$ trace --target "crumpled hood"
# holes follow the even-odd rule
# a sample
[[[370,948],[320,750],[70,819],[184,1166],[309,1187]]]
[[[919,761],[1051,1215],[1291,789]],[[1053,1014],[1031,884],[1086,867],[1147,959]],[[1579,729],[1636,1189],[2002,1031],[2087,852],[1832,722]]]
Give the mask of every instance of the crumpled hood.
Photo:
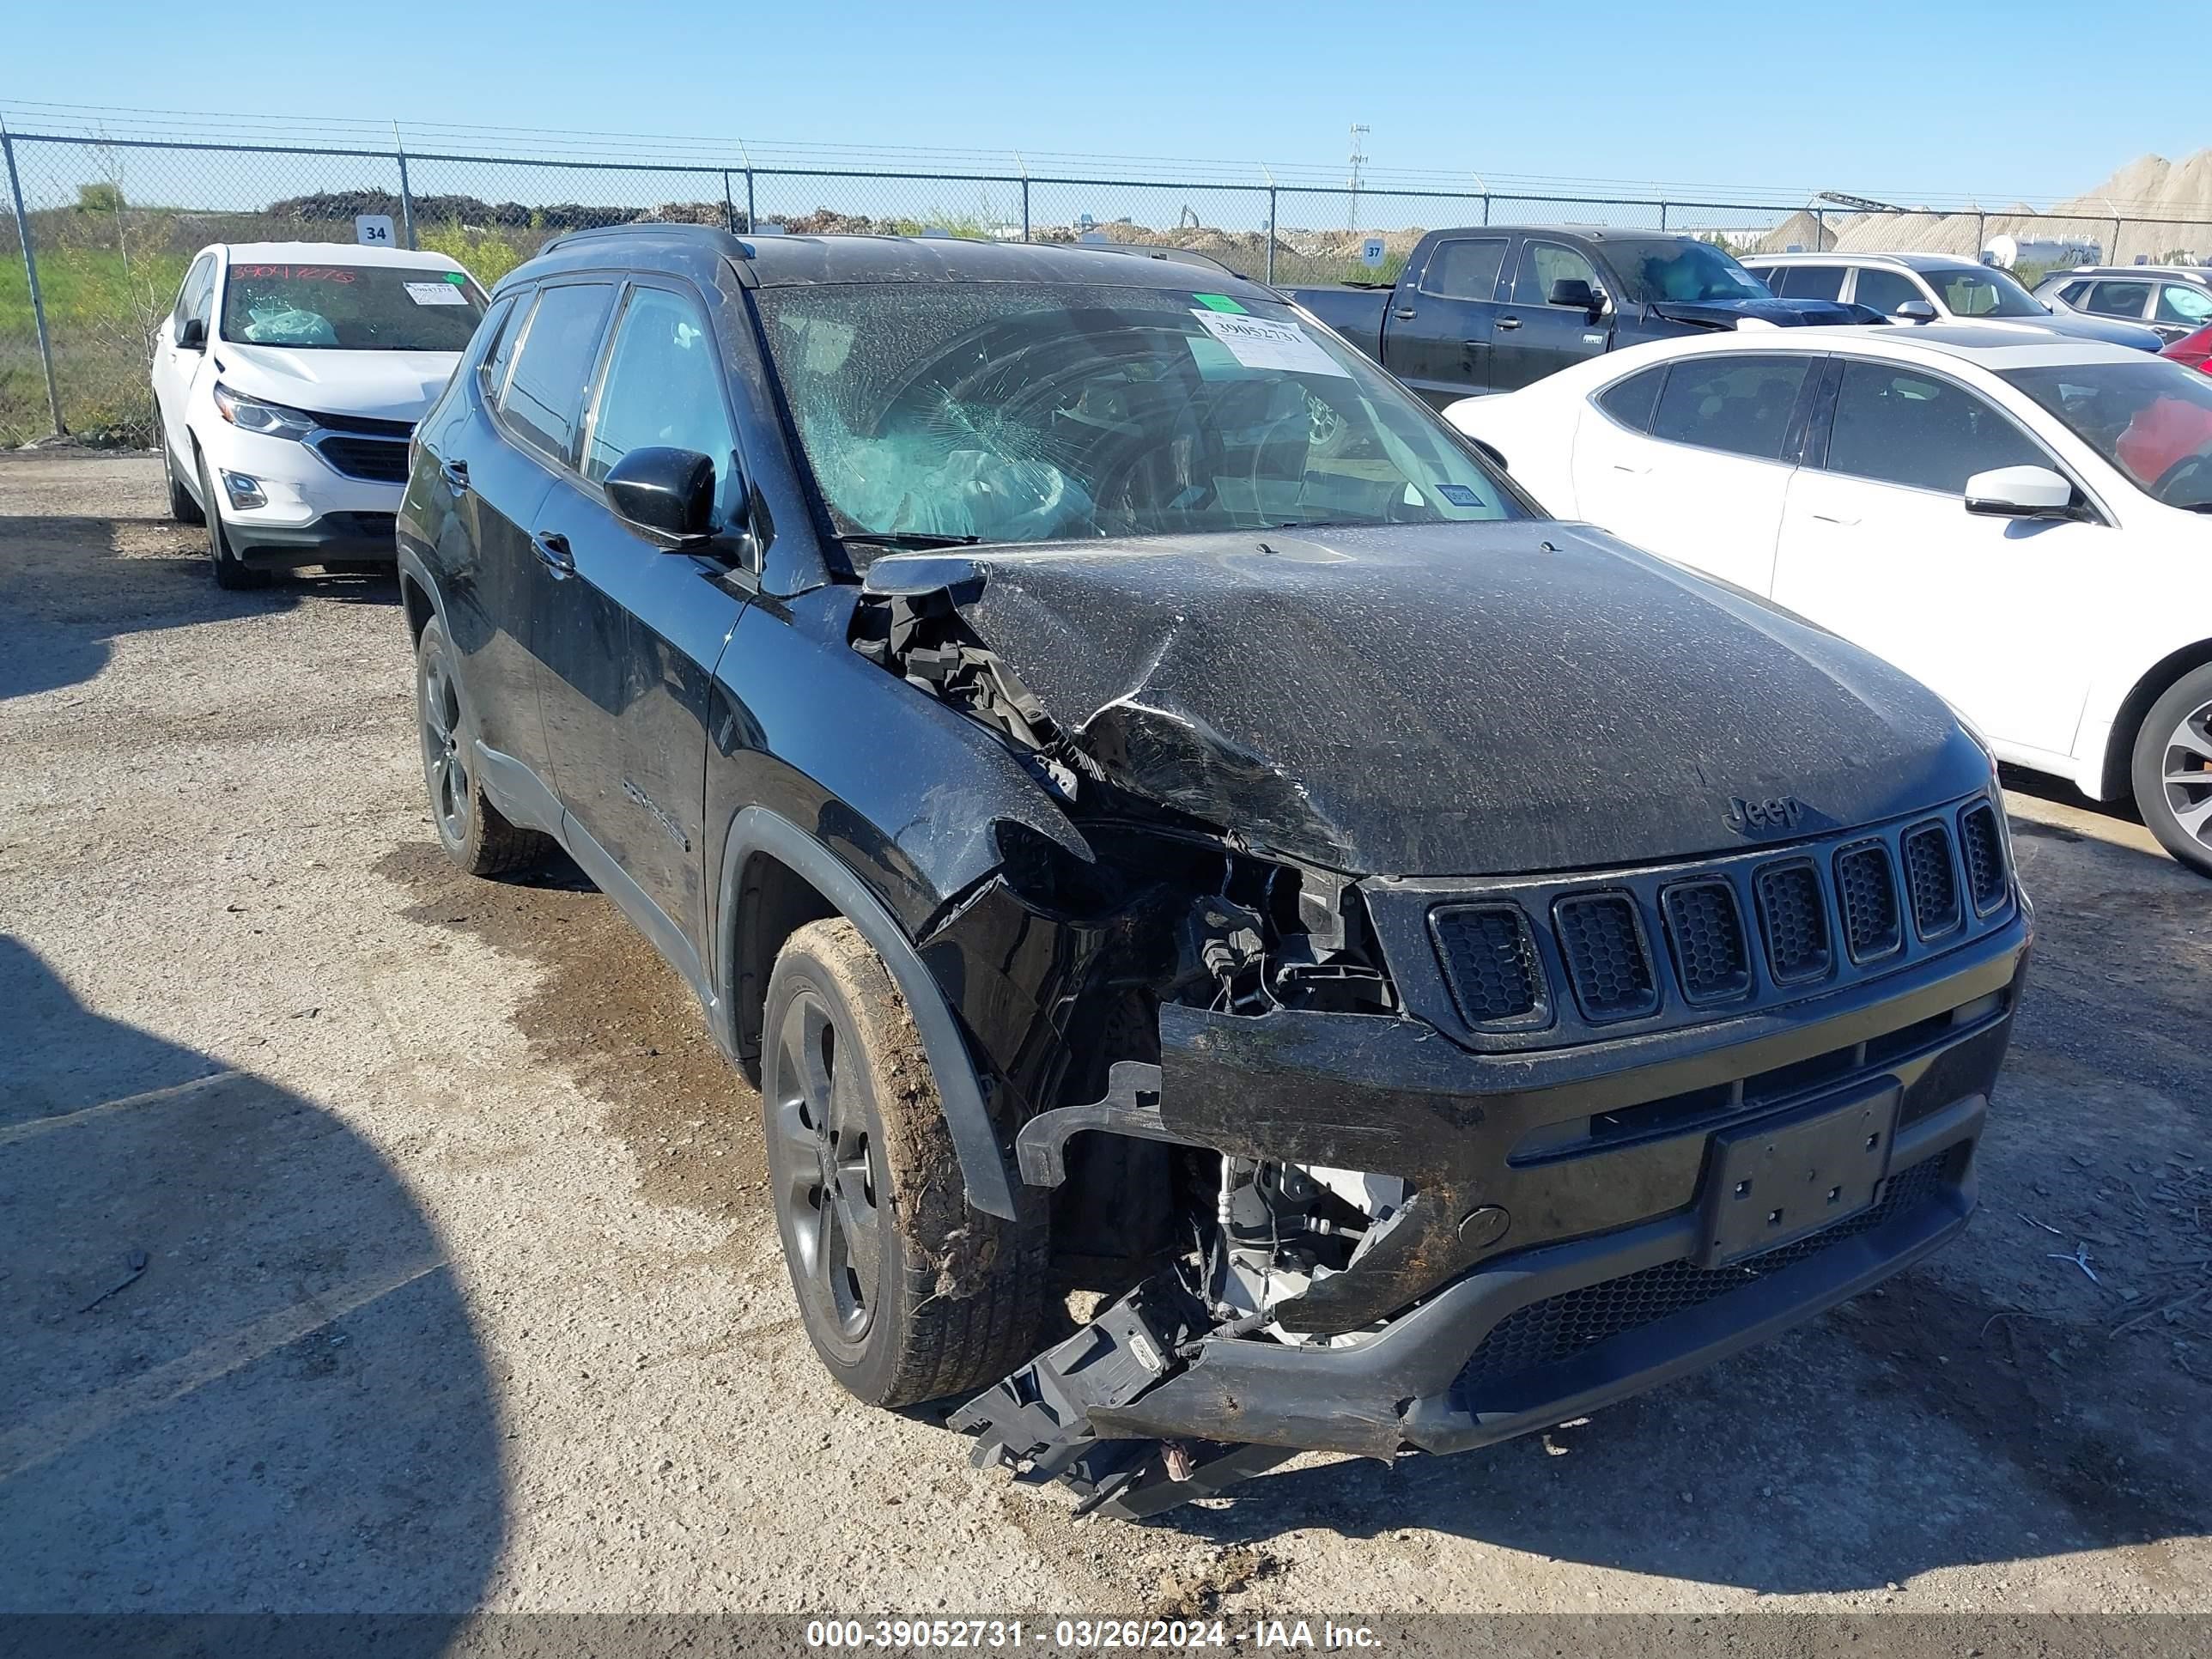
[[[460,353],[338,349],[301,349],[222,341],[214,351],[223,382],[250,396],[308,410],[411,422],[419,418],[444,388],[459,359]]]
[[[1669,320],[1731,329],[1749,319],[1778,326],[1855,325],[1869,321],[1869,313],[1857,307],[1830,301],[1776,298],[1730,301],[1665,301],[1650,302],[1650,311]]]
[[[1532,521],[1218,535],[885,556],[866,571],[871,592],[915,596],[945,590],[967,623],[1120,785],[1223,827],[1256,848],[1357,874],[1484,875],[1643,863],[1741,847],[1730,801],[1795,797],[1806,835],[1893,815],[1964,794],[1988,782],[1988,762],[1934,694],[1856,647],[1582,526]]]

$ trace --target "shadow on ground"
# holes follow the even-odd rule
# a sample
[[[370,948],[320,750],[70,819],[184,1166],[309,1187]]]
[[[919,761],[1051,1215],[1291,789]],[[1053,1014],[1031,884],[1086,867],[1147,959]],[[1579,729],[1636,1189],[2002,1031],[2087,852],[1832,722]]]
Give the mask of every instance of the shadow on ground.
[[[0,1611],[85,1614],[383,1611],[457,1614],[478,1604],[505,1531],[499,1421],[484,1358],[438,1236],[380,1153],[317,1103],[87,1009],[26,945],[0,936],[0,1004],[10,1011],[11,1047],[0,1060]],[[431,1655],[444,1650],[451,1622],[434,1619],[394,1627],[379,1653]]]
[[[117,636],[289,610],[307,595],[336,603],[397,604],[398,586],[392,576],[334,573],[283,574],[268,588],[228,593],[215,587],[204,550],[204,532],[154,519],[87,516],[16,516],[0,509],[0,612],[8,615],[8,648],[0,652],[0,700],[50,691],[89,680],[106,665]]]

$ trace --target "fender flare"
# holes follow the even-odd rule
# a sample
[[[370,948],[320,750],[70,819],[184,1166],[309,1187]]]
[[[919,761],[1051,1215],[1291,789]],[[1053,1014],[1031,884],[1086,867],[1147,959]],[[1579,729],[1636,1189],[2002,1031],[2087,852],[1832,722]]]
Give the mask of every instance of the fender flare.
[[[892,915],[851,869],[823,843],[768,807],[754,805],[741,808],[731,823],[723,852],[715,943],[717,974],[734,959],[738,886],[745,861],[756,852],[774,857],[812,885],[844,918],[851,921],[880,957],[909,1007],[931,1066],[971,1206],[1011,1221],[1017,1218],[1012,1185],[967,1043],[939,985]]]

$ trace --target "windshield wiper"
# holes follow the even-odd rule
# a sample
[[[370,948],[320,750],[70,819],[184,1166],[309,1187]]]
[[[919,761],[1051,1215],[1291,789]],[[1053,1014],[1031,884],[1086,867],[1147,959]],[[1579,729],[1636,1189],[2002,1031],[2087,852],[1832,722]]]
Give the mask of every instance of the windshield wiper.
[[[841,540],[914,550],[979,545],[984,538],[976,535],[961,535],[914,532],[841,532]]]

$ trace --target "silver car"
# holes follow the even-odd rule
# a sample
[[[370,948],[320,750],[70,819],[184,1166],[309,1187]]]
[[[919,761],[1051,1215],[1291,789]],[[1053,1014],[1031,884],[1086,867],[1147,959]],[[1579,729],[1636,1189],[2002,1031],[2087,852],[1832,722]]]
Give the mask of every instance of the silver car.
[[[1839,299],[1869,307],[1902,325],[1956,322],[2039,328],[2065,336],[2156,351],[2166,341],[2149,328],[2055,308],[2032,295],[2005,270],[1963,258],[1930,254],[1808,252],[1750,256],[1741,261],[1781,297]]]
[[[2035,295],[2054,308],[2081,319],[2122,319],[2154,330],[2165,344],[2212,323],[2212,270],[2190,266],[2083,266],[2050,274],[2035,287]]]

